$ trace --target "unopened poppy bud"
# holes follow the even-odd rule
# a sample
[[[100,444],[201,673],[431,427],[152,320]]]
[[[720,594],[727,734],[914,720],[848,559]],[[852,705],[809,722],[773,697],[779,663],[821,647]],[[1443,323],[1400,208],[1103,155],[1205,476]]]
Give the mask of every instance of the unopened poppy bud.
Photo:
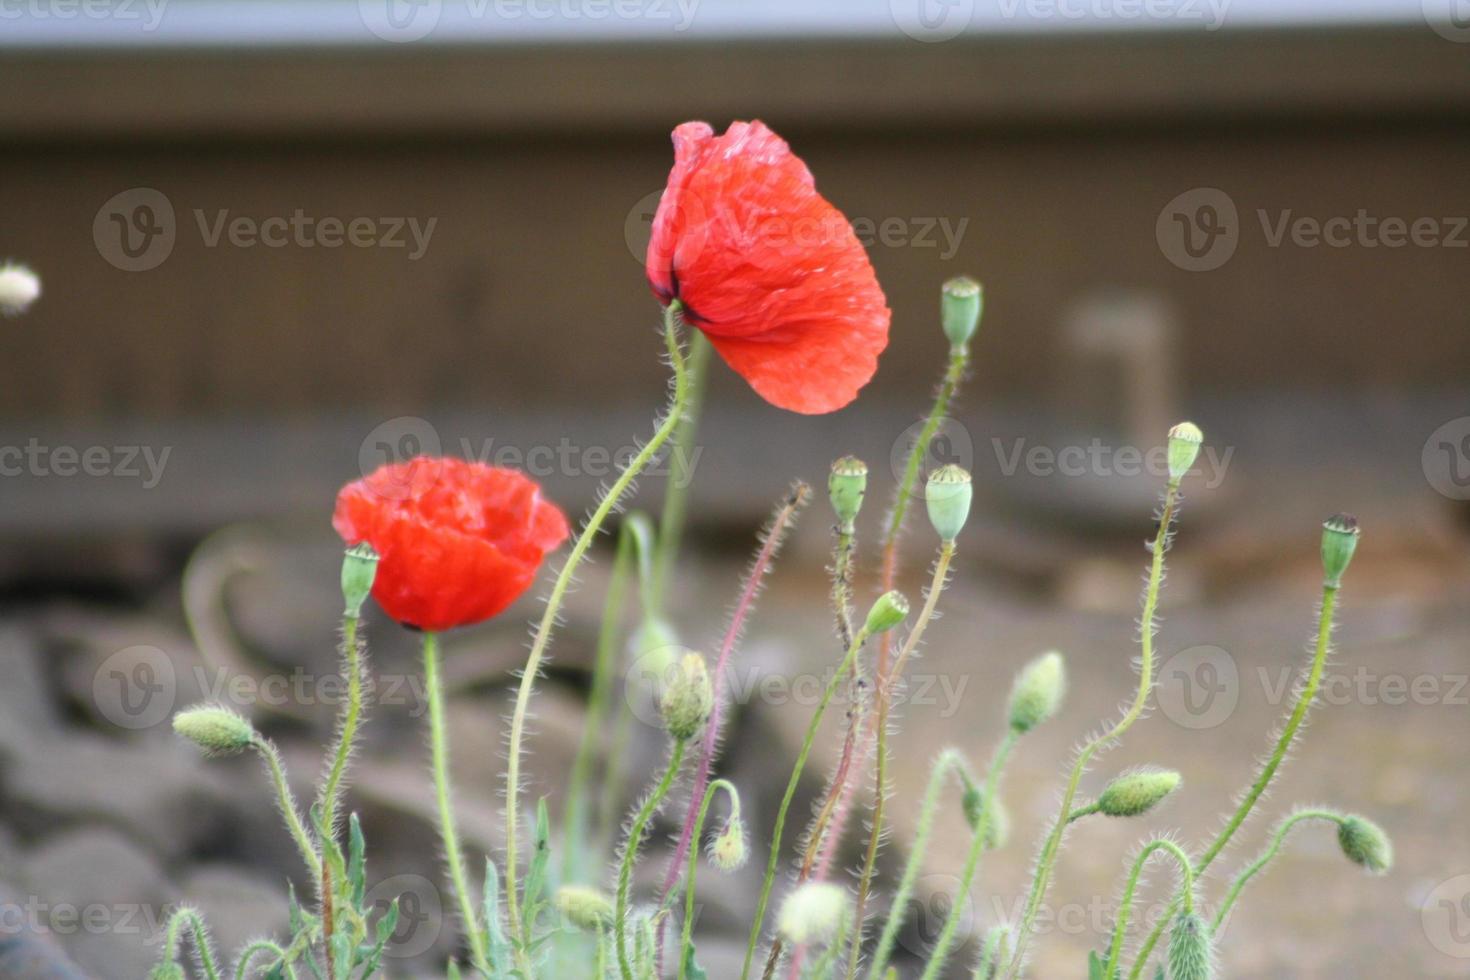
[[[259,736],[245,718],[233,711],[214,705],[199,705],[179,712],[172,721],[175,732],[193,742],[207,754],[212,756],[236,754],[252,746]]]
[[[870,635],[876,635],[892,629],[902,623],[907,616],[910,608],[907,599],[898,591],[889,591],[878,598],[870,609],[865,622],[864,631]]]
[[[1141,815],[1154,807],[1177,788],[1181,778],[1179,773],[1170,770],[1152,769],[1142,769],[1116,777],[1107,785],[1096,801],[1098,811],[1108,816],[1119,817],[1131,817]]]
[[[1321,549],[1324,572],[1324,583],[1327,587],[1335,589],[1340,587],[1342,577],[1351,561],[1357,547],[1360,531],[1356,518],[1347,514],[1337,514],[1324,522]]]
[[[1194,913],[1185,911],[1176,918],[1172,928],[1168,952],[1168,977],[1172,980],[1211,980],[1216,976],[1213,943],[1210,926]]]
[[[984,847],[989,851],[1003,846],[1009,835],[1009,816],[1002,803],[998,798],[990,802],[989,813],[984,842]],[[965,789],[962,799],[962,805],[967,823],[972,831],[978,830],[984,804],[984,791],[978,786],[969,783]]]
[[[1199,427],[1190,422],[1181,422],[1169,431],[1167,447],[1167,463],[1170,483],[1178,483],[1191,468],[1197,459],[1203,440],[1203,434]]]
[[[577,885],[566,885],[559,888],[555,895],[555,906],[570,923],[583,930],[597,931],[612,923],[614,915],[614,904],[605,894],[593,888]]]
[[[970,474],[959,466],[948,464],[931,473],[926,484],[926,506],[931,523],[942,540],[946,542],[954,541],[964,526],[970,509],[972,497],[972,483]]]
[[[832,938],[841,927],[848,911],[849,897],[847,891],[839,885],[826,882],[809,882],[800,886],[784,901],[779,918],[778,928],[783,937],[793,945],[817,944]]]
[[[1051,718],[1056,712],[1064,695],[1066,683],[1063,657],[1053,650],[1036,658],[1026,665],[1013,684],[1008,709],[1010,727],[1018,733],[1024,733]]]
[[[1364,817],[1353,815],[1345,818],[1339,823],[1338,836],[1341,849],[1347,858],[1373,874],[1384,874],[1391,868],[1393,861],[1393,850],[1390,838],[1379,826]]]
[[[2,263],[0,267],[0,314],[13,316],[23,313],[41,295],[41,284],[36,274],[24,266],[11,263]]]
[[[944,333],[954,348],[964,348],[976,332],[983,310],[983,289],[980,283],[969,277],[961,276],[949,280],[942,286],[941,317]]]
[[[711,842],[708,848],[709,857],[714,865],[722,871],[733,871],[743,866],[748,858],[748,848],[743,820],[737,815],[733,815],[727,820],[723,829]]]
[[[345,604],[344,617],[358,618],[362,606],[371,593],[377,570],[379,556],[372,546],[365,541],[345,550],[341,573],[341,582]]]
[[[852,456],[845,456],[833,462],[829,476],[829,497],[841,531],[850,534],[864,499],[868,470],[864,462]]]
[[[661,708],[666,728],[677,741],[686,741],[700,732],[710,716],[713,705],[713,689],[704,658],[699,653],[687,653],[679,660],[675,667],[661,702]]]

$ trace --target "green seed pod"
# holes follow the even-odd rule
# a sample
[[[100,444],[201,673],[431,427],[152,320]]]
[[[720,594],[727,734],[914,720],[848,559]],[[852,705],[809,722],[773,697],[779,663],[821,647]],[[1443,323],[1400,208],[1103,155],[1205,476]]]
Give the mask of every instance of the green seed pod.
[[[688,653],[681,658],[675,668],[661,702],[661,708],[666,728],[676,741],[686,741],[700,732],[710,716],[713,705],[713,689],[704,658],[699,653]]]
[[[798,887],[784,902],[778,920],[778,928],[783,937],[794,946],[818,943],[831,939],[841,927],[848,912],[849,898],[847,891],[839,885],[826,882],[808,882]]]
[[[1193,913],[1181,913],[1175,920],[1171,932],[1168,953],[1168,980],[1213,980],[1216,974],[1212,935],[1209,925]]]
[[[708,849],[709,856],[713,864],[722,871],[733,871],[743,866],[748,858],[748,849],[744,824],[737,815],[729,819],[720,833],[711,842]]]
[[[866,488],[868,469],[864,462],[852,456],[845,456],[833,462],[829,476],[829,499],[838,520],[839,528],[843,533],[852,533],[855,521],[863,502]]]
[[[1053,650],[1036,658],[1024,667],[1014,683],[1010,694],[1008,710],[1010,728],[1019,733],[1024,733],[1051,718],[1056,712],[1064,695],[1066,682],[1063,657]]]
[[[930,474],[926,484],[926,506],[931,523],[942,540],[946,542],[954,541],[965,525],[972,501],[972,484],[971,475],[959,466],[948,464]]]
[[[942,287],[941,318],[943,329],[953,348],[964,348],[976,332],[983,310],[983,286],[973,278],[963,276],[948,280]]]
[[[554,901],[557,908],[571,924],[583,930],[597,931],[611,924],[614,917],[614,905],[606,895],[593,888],[576,885],[564,885],[557,890]]]
[[[345,604],[344,615],[349,618],[357,618],[364,603],[370,594],[375,579],[379,556],[370,544],[362,542],[345,551],[341,572],[341,581]]]
[[[1200,451],[1203,440],[1203,435],[1199,427],[1190,422],[1184,422],[1175,426],[1168,432],[1167,461],[1170,483],[1178,483],[1194,464]]]
[[[1177,788],[1180,782],[1180,774],[1174,771],[1158,769],[1141,769],[1117,777],[1107,785],[1096,801],[1099,812],[1111,817],[1131,817],[1141,815],[1154,807]]]
[[[258,737],[257,733],[245,718],[231,710],[213,705],[199,705],[179,712],[172,721],[175,732],[193,742],[209,756],[222,756],[236,754],[252,746]]]
[[[1341,849],[1347,858],[1373,874],[1384,874],[1391,868],[1393,861],[1393,850],[1391,840],[1379,826],[1366,818],[1351,814],[1339,823],[1338,836]]]
[[[874,635],[888,631],[902,623],[909,613],[909,603],[903,595],[896,591],[889,591],[878,598],[870,609],[866,619],[864,629],[867,634]]]
[[[1357,547],[1360,531],[1356,518],[1348,514],[1337,514],[1324,522],[1321,549],[1324,572],[1324,583],[1327,587],[1335,589],[1340,587],[1342,577],[1351,561]]]

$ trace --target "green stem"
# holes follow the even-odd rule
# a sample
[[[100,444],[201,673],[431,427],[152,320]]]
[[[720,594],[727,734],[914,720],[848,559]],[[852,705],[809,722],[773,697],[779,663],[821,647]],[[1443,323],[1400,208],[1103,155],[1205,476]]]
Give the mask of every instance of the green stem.
[[[298,811],[294,796],[290,789],[278,748],[268,739],[258,736],[252,745],[265,762],[273,783],[277,799],[277,805],[290,833],[300,852],[314,882],[319,882],[321,877],[321,860],[316,847],[307,831]]]
[[[741,976],[742,980],[748,978],[764,923],[764,917],[774,882],[775,873],[779,862],[782,835],[787,815],[820,724],[840,682],[854,667],[859,651],[868,638],[868,631],[864,626],[856,634],[843,661],[828,683],[817,708],[807,728],[803,742],[778,811],[771,841],[769,855],[756,910],[747,945]]]
[[[518,799],[520,787],[521,749],[532,689],[563,601],[577,568],[608,516],[672,434],[684,416],[688,395],[687,375],[684,357],[678,342],[679,303],[675,300],[664,311],[664,336],[667,352],[674,374],[671,407],[654,434],[613,483],[585,525],[555,581],[535,633],[519,686],[511,723],[506,778],[506,892],[508,919],[520,939],[518,947],[527,949],[529,937],[519,912],[518,871]],[[529,970],[521,980],[533,980]]]
[[[164,963],[177,963],[181,942],[181,933],[186,927],[195,947],[201,969],[208,980],[220,980],[220,974],[202,917],[195,909],[186,907],[176,910],[167,924],[165,935]]]
[[[443,691],[437,633],[425,632],[423,643],[424,670],[430,729],[431,760],[440,826],[440,833],[452,886],[458,905],[473,965],[488,976],[489,971],[484,939],[474,907],[462,856],[452,803]],[[517,954],[523,968],[527,968],[524,951],[518,947]]]
[[[239,955],[238,964],[235,974],[235,980],[244,980],[248,976],[250,965],[255,958],[261,954],[268,953],[274,956],[287,975],[294,978],[295,974],[294,969],[285,962],[287,953],[280,945],[272,941],[263,939],[254,941],[242,949]]]
[[[1010,932],[1002,928],[996,928],[986,937],[980,957],[975,968],[973,980],[992,980],[992,975],[1005,961],[1007,954],[1007,940]]]
[[[921,641],[928,624],[932,619],[947,581],[948,571],[955,552],[955,541],[947,540],[942,543],[923,608],[889,673],[878,678],[876,734],[875,795],[868,846],[856,900],[854,934],[848,962],[848,978],[855,977],[861,952],[866,903],[870,892],[883,831],[887,785],[890,687],[901,677],[906,661]]]
[[[362,709],[363,683],[362,653],[358,637],[359,617],[349,616],[344,619],[343,636],[343,661],[348,683],[348,699],[340,721],[334,760],[318,801],[323,825],[334,834],[340,798],[341,782],[353,749]]]
[[[1103,976],[1107,978],[1115,977],[1119,968],[1122,948],[1132,910],[1134,895],[1144,867],[1151,856],[1161,850],[1167,851],[1177,860],[1181,874],[1180,896],[1185,912],[1193,912],[1194,874],[1191,859],[1176,843],[1163,839],[1156,839],[1147,844],[1138,854],[1133,864],[1121,898],[1120,907]]]
[[[957,932],[959,924],[988,834],[992,811],[998,788],[1000,774],[1020,734],[1014,729],[1009,729],[997,748],[986,776],[981,813],[972,837],[964,868],[955,894],[950,913],[930,954],[921,980],[933,980],[940,975]]]
[[[626,940],[628,905],[632,869],[647,826],[671,788],[681,768],[687,740],[680,739],[674,741],[666,769],[657,787],[640,808],[631,826],[619,869],[614,926],[618,961],[623,980],[633,980],[634,974],[627,950]]]
[[[1195,866],[1196,875],[1201,875],[1224,849],[1261,797],[1282,763],[1318,691],[1329,651],[1338,590],[1335,586],[1324,584],[1313,660],[1292,711],[1278,738],[1272,754],[1226,824]],[[1142,947],[1129,975],[1131,980],[1138,978],[1178,905],[1172,904],[1168,915],[1160,919]]]
[[[1213,931],[1218,933],[1246,884],[1276,857],[1289,833],[1298,823],[1310,819],[1326,820],[1341,825],[1344,819],[1340,813],[1322,809],[1297,811],[1281,821],[1267,849],[1238,875],[1217,912],[1213,925]]]
[[[1157,606],[1164,570],[1164,559],[1170,543],[1172,524],[1179,497],[1178,481],[1171,481],[1166,489],[1144,598],[1141,626],[1141,657],[1139,686],[1132,705],[1112,728],[1087,743],[1077,755],[1061,803],[1058,816],[1039,856],[1025,913],[1016,936],[1015,948],[1006,971],[1008,979],[1018,976],[1036,916],[1046,891],[1063,836],[1072,816],[1072,807],[1082,776],[1093,756],[1103,747],[1121,738],[1144,711],[1153,687],[1153,646]]]
[[[867,975],[870,980],[880,980],[891,956],[899,932],[904,922],[904,914],[922,868],[940,795],[950,772],[959,771],[963,785],[970,782],[963,755],[955,749],[945,749],[935,760],[921,804],[909,856],[898,887],[895,893]]]
[[[931,442],[945,418],[949,404],[963,379],[968,363],[968,348],[955,346],[951,351],[948,366],[925,424],[909,452],[905,465],[904,473],[897,489],[893,507],[890,513],[884,541],[884,551],[894,548],[901,533],[909,502],[913,496],[924,457]]]
[[[686,884],[685,909],[681,932],[681,942],[678,955],[677,980],[684,980],[686,973],[687,958],[686,951],[690,948],[695,907],[696,875],[699,853],[699,845],[708,811],[717,791],[723,789],[730,800],[730,809],[729,821],[738,821],[740,816],[740,804],[738,795],[732,783],[725,779],[718,779],[711,782],[706,792],[697,817],[693,837],[693,845],[690,849],[688,876]]]
[[[684,525],[694,460],[693,456],[706,389],[705,378],[713,347],[703,333],[696,332],[690,343],[686,361],[688,394],[685,409],[674,438],[667,486],[659,524],[654,565],[652,608],[655,613],[662,613],[668,580],[678,553]],[[690,470],[683,474],[678,473],[677,466],[688,463]]]

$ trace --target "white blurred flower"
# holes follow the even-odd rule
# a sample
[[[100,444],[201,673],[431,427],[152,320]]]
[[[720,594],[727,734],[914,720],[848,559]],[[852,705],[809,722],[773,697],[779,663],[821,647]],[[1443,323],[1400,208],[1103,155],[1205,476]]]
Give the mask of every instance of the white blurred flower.
[[[4,263],[0,265],[0,313],[7,315],[17,315],[24,312],[41,295],[41,286],[39,278],[29,269],[18,264]]]

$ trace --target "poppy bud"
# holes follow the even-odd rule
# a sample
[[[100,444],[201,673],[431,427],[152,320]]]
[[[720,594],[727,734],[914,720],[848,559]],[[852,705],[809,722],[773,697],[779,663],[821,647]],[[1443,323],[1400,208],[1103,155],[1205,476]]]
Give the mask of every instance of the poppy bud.
[[[1172,980],[1211,980],[1215,975],[1215,966],[1212,936],[1209,925],[1192,912],[1185,912],[1177,917],[1172,928],[1168,952],[1168,977]]]
[[[175,732],[195,743],[208,755],[215,756],[236,754],[252,746],[259,736],[245,718],[233,711],[214,705],[199,705],[179,712],[172,721]]]
[[[346,550],[341,571],[341,582],[345,604],[344,617],[357,619],[364,603],[370,594],[376,575],[379,556],[372,546],[365,541]]]
[[[1168,436],[1167,453],[1167,463],[1170,483],[1178,483],[1194,464],[1198,456],[1203,440],[1203,435],[1199,427],[1190,422],[1182,422],[1170,429]]]
[[[710,843],[708,850],[711,861],[722,871],[732,871],[744,866],[748,856],[748,848],[743,820],[737,815],[730,818],[726,823],[720,834]]]
[[[0,314],[12,316],[22,314],[41,295],[41,286],[39,278],[30,269],[17,264],[5,263],[0,265]]]
[[[608,897],[594,888],[576,885],[566,885],[559,888],[555,895],[555,906],[571,924],[587,931],[596,931],[610,924],[614,916],[614,905]]]
[[[847,891],[839,885],[825,882],[808,882],[797,888],[786,900],[781,910],[778,923],[779,932],[793,945],[802,945],[820,942],[832,938],[842,925],[848,909],[849,899]]]
[[[868,469],[864,462],[852,456],[845,456],[833,462],[829,478],[829,495],[832,507],[838,519],[840,530],[844,533],[852,534],[854,522],[863,502],[866,486]]]
[[[866,619],[864,630],[868,635],[876,635],[887,631],[901,624],[909,613],[909,603],[903,595],[896,591],[890,591],[880,596],[871,607]]]
[[[1340,587],[1341,580],[1353,556],[1358,543],[1360,532],[1356,518],[1347,514],[1336,514],[1324,523],[1321,550],[1324,569],[1324,585],[1334,589]]]
[[[953,542],[963,528],[969,512],[972,498],[971,474],[959,466],[948,464],[930,474],[926,484],[926,505],[931,523],[942,540],[946,542]]]
[[[1063,657],[1054,650],[1032,660],[1018,676],[1012,687],[1008,710],[1010,727],[1018,733],[1024,733],[1051,718],[1057,711],[1065,691],[1065,674]]]
[[[993,850],[1003,846],[1009,835],[1009,816],[1000,800],[996,799],[990,803],[984,845],[987,850]],[[973,832],[979,828],[984,802],[984,791],[978,786],[968,783],[962,797],[962,805],[967,823]]]
[[[1381,828],[1371,821],[1361,816],[1351,815],[1339,822],[1338,836],[1341,849],[1347,858],[1373,874],[1384,874],[1391,868],[1393,861],[1393,852],[1391,840]]]
[[[661,702],[661,708],[666,728],[677,741],[686,741],[700,732],[710,716],[713,705],[713,692],[704,657],[697,653],[688,653],[683,656],[675,667]]]
[[[941,318],[943,329],[953,348],[964,348],[976,332],[983,310],[983,286],[973,278],[963,276],[948,280],[942,287]]]
[[[1180,782],[1180,774],[1174,771],[1157,769],[1142,769],[1116,777],[1107,785],[1096,801],[1098,811],[1108,816],[1119,817],[1131,817],[1140,815],[1151,809],[1177,788]]]

